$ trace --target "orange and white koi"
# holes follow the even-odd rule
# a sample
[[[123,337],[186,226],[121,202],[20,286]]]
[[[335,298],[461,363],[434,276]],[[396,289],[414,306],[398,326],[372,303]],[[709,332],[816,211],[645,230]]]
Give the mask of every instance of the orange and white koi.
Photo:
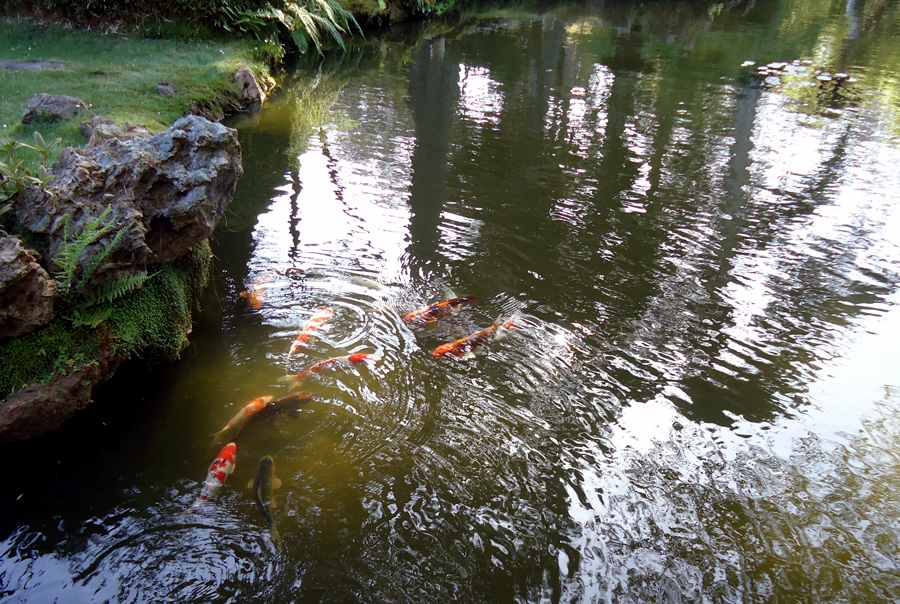
[[[489,341],[501,338],[506,332],[517,328],[517,326],[511,317],[505,321],[498,319],[488,328],[473,335],[451,342],[446,343],[435,349],[432,353],[433,358],[438,358],[450,355],[458,357],[462,357],[471,354],[474,349]]]
[[[202,505],[213,495],[221,489],[227,478],[234,471],[237,448],[235,442],[230,442],[221,450],[210,466],[202,491],[193,505],[186,513],[194,512]]]
[[[289,382],[293,382],[292,389],[300,386],[306,378],[310,375],[327,369],[336,368],[347,363],[354,365],[366,362],[377,362],[382,358],[370,353],[357,353],[349,355],[331,358],[316,363],[297,375],[286,376],[281,380]]]
[[[321,328],[333,315],[333,309],[329,307],[324,307],[315,313],[307,322],[303,327],[295,340],[292,344],[287,357],[289,357],[304,345],[305,347],[307,341],[314,336],[315,332]]]
[[[265,408],[268,403],[273,400],[273,396],[263,396],[252,401],[242,408],[229,422],[226,427],[213,435],[213,445],[236,440],[241,431],[250,419]]]
[[[452,312],[460,305],[474,301],[477,296],[470,295],[437,302],[410,313],[403,318],[404,324],[416,324],[433,323],[448,316]]]

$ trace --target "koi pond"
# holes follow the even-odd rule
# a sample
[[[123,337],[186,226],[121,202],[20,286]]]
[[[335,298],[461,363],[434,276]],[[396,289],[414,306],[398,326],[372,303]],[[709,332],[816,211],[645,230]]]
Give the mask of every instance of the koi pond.
[[[213,240],[214,276],[180,361],[154,369],[133,361],[95,392],[95,403],[53,435],[4,449],[7,479],[0,488],[0,602],[46,602],[885,602],[900,597],[900,8],[878,0],[766,0],[728,5],[592,3],[540,13],[487,12],[390,31],[319,64],[293,68],[261,114],[238,121],[246,173]],[[253,400],[302,391],[300,409],[249,422],[239,434],[233,474],[191,513],[220,445],[212,437]],[[404,322],[406,315],[437,301],[475,295],[434,322]],[[489,328],[502,324],[464,356],[433,356],[435,348]],[[253,499],[258,473],[273,494],[270,526]],[[367,362],[345,362],[290,379],[321,360],[370,352]],[[307,340],[288,352],[304,325],[324,307]]]

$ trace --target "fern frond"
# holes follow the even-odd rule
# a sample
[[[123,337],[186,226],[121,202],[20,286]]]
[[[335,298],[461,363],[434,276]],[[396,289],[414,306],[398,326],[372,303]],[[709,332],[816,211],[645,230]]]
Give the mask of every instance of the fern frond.
[[[114,217],[107,220],[112,210],[109,204],[104,211],[97,217],[85,223],[81,232],[76,235],[70,234],[70,218],[69,214],[64,218],[63,233],[63,241],[53,259],[58,269],[53,275],[58,283],[59,290],[62,295],[67,295],[72,289],[73,281],[85,249],[113,230],[116,222]],[[101,258],[94,264],[99,265]],[[79,283],[79,288],[82,283],[83,279]]]
[[[133,225],[133,221],[128,224],[120,228],[112,238],[104,245],[102,249],[93,254],[82,263],[82,274],[75,288],[76,292],[88,284],[91,277],[102,262],[114,249]]]
[[[83,313],[78,309],[73,309],[72,313],[66,317],[73,325],[74,327],[87,326],[94,328],[98,326],[104,321],[108,319],[112,312],[112,307],[107,307],[93,312]]]
[[[99,304],[111,302],[120,297],[140,289],[150,276],[145,272],[132,275],[127,275],[98,287],[95,291],[89,292],[85,294],[83,304],[79,305],[80,308],[85,308]]]

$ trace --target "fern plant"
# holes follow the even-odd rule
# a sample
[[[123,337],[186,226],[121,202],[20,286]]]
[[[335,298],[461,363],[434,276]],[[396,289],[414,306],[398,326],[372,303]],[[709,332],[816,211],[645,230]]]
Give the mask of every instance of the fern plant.
[[[92,257],[83,262],[82,257],[87,247],[111,232],[116,228],[114,217],[110,217],[112,205],[108,205],[101,215],[85,224],[80,233],[74,234],[70,232],[70,215],[65,216],[63,228],[63,241],[52,260],[58,268],[53,275],[57,282],[59,292],[63,296],[67,296],[73,289],[77,291],[87,283],[100,263],[110,252],[127,230],[127,227],[120,228],[111,241]],[[76,282],[75,277],[79,268],[83,268],[80,277]]]
[[[65,216],[63,228],[63,242],[52,260],[58,268],[53,275],[57,282],[59,292],[66,300],[71,311],[67,317],[76,327],[86,325],[94,328],[108,318],[113,308],[109,304],[118,298],[141,288],[149,277],[146,272],[127,275],[102,285],[92,290],[88,286],[91,278],[102,263],[116,247],[133,224],[133,221],[118,226],[109,204],[100,215],[86,223],[78,234],[71,233],[69,216]],[[100,249],[91,254],[86,254],[86,249],[104,237],[113,234]]]

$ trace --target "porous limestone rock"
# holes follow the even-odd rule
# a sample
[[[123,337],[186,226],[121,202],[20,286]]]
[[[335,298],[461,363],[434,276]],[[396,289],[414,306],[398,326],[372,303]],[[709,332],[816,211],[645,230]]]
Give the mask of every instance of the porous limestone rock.
[[[0,339],[29,333],[45,325],[53,318],[54,300],[57,290],[55,282],[40,264],[40,257],[36,252],[26,249],[18,237],[4,235],[0,240]]]
[[[22,124],[28,124],[34,121],[52,121],[71,118],[78,114],[92,114],[91,110],[82,99],[65,95],[53,95],[46,93],[40,93],[29,100],[22,118]]]
[[[91,399],[92,387],[112,376],[122,361],[121,357],[108,353],[101,353],[97,358],[79,365],[64,375],[59,375],[47,383],[34,384],[20,390],[0,405],[0,445],[8,443],[32,438],[57,429],[65,421],[87,406]]]
[[[152,134],[143,126],[128,125],[118,126],[94,119],[91,137],[85,148],[66,148],[54,170],[54,179],[40,191],[32,191],[17,201],[17,218],[27,229],[49,236],[48,256],[51,265],[65,238],[81,232],[89,221],[96,220],[108,206],[117,228],[88,247],[85,255],[109,252],[94,273],[91,282],[96,285],[145,270],[147,265],[172,260],[184,255],[197,243],[209,237],[232,198],[236,182],[242,174],[240,145],[235,130],[196,115],[178,119],[165,133]],[[114,243],[115,231],[124,230],[124,234]]]
[[[251,111],[259,111],[263,102],[265,102],[266,94],[260,86],[250,68],[246,66],[242,66],[234,73],[234,78],[238,91],[238,100],[242,107]]]

